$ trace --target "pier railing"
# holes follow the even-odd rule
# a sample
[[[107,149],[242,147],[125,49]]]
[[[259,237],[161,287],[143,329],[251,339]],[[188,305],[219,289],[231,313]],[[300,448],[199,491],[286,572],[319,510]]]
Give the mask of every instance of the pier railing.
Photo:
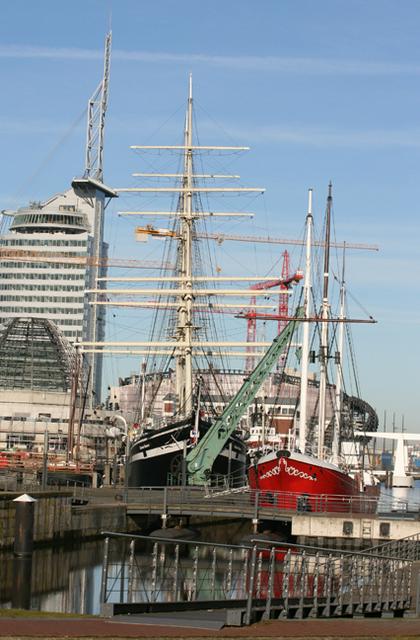
[[[412,535],[396,540],[387,542],[371,548],[367,551],[376,555],[382,556],[393,557],[406,560],[415,561],[420,561],[420,533]]]
[[[214,608],[230,610],[230,624],[248,624],[259,619],[349,616],[358,614],[379,615],[384,611],[400,617],[410,606],[410,596],[412,564],[410,560],[373,553],[347,553],[255,539],[248,545],[228,545],[188,540],[106,533],[101,588],[102,615]]]
[[[122,491],[122,499],[130,506],[141,505],[143,509],[161,513],[169,511],[175,515],[181,515],[189,510],[203,510],[213,512],[222,511],[248,517],[255,512],[255,518],[260,511],[280,512],[288,512],[292,514],[316,513],[375,514],[378,506],[378,498],[367,496],[353,496],[321,494],[317,495],[312,495],[278,491],[266,491],[252,490],[248,488],[223,490],[219,489],[186,486],[184,487],[131,487]]]
[[[212,488],[203,488],[190,486],[168,487],[132,487],[106,488],[95,490],[87,489],[75,489],[75,496],[94,502],[105,502],[110,499],[116,499],[126,503],[128,510],[139,513],[180,516],[194,514],[218,515],[251,518],[257,518],[264,514],[279,519],[299,514],[324,514],[369,515],[389,513],[408,515],[407,503],[388,496],[374,497],[368,496],[353,496],[321,494],[312,495],[275,491],[257,491],[246,488],[225,490]],[[413,505],[415,515],[420,514],[420,505]]]

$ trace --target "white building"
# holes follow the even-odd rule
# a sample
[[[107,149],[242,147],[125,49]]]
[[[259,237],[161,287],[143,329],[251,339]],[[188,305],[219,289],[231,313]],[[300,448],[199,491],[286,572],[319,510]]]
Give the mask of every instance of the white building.
[[[34,203],[13,213],[13,219],[7,233],[0,238],[0,325],[4,325],[12,318],[21,317],[44,318],[52,321],[70,342],[89,340],[93,334],[92,323],[96,323],[96,335],[98,340],[103,340],[105,333],[105,307],[97,306],[96,315],[85,294],[85,290],[93,287],[92,274],[104,275],[107,267],[91,268],[93,256],[95,255],[94,239],[94,209],[87,200],[78,196],[72,188],[64,193],[55,196],[43,203]],[[100,376],[101,362],[96,364],[95,392],[99,398],[101,381]],[[107,256],[107,245],[102,242],[101,257]]]

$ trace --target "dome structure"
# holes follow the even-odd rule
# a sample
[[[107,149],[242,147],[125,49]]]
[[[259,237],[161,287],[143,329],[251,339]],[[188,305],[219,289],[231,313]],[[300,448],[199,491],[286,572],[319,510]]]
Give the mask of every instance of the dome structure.
[[[75,360],[75,349],[59,331],[55,325],[46,318],[13,318],[0,332],[0,390],[15,390],[65,392],[70,390]]]

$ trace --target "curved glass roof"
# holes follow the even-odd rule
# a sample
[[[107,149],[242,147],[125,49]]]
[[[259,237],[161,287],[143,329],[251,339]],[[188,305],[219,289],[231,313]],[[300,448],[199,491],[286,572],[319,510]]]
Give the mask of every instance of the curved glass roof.
[[[51,321],[41,318],[13,318],[0,332],[0,389],[11,390],[15,389],[26,390],[55,391],[70,391],[75,358],[75,349],[59,331]]]

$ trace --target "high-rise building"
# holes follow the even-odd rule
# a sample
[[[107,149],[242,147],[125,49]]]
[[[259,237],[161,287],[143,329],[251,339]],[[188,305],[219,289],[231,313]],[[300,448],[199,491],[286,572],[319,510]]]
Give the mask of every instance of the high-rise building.
[[[94,209],[86,200],[78,196],[72,188],[64,193],[56,195],[43,203],[33,203],[15,212],[7,234],[0,237],[0,324],[5,324],[12,318],[20,317],[45,318],[52,321],[70,342],[88,340],[92,334],[92,323],[96,324],[97,340],[103,340],[105,333],[105,318],[104,307],[93,308],[85,295],[85,290],[92,286],[92,265],[95,259]],[[92,387],[99,398],[101,365],[96,363],[96,379]],[[107,267],[95,264],[95,274],[104,275]],[[102,259],[107,256],[107,245],[103,241],[99,253]]]
[[[105,38],[104,68],[102,80],[88,102],[87,134],[84,172],[82,177],[73,179],[71,188],[41,203],[33,203],[12,213],[13,218],[8,231],[0,237],[0,325],[7,323],[11,318],[45,318],[53,322],[71,342],[84,340],[92,342],[103,341],[105,334],[105,308],[96,304],[100,296],[95,293],[89,301],[84,291],[102,287],[96,280],[106,272],[107,245],[104,241],[104,218],[107,201],[117,195],[113,190],[103,184],[103,161],[105,116],[107,108],[111,45],[111,31]],[[100,399],[102,379],[102,353],[85,354],[89,405],[96,405]]]

